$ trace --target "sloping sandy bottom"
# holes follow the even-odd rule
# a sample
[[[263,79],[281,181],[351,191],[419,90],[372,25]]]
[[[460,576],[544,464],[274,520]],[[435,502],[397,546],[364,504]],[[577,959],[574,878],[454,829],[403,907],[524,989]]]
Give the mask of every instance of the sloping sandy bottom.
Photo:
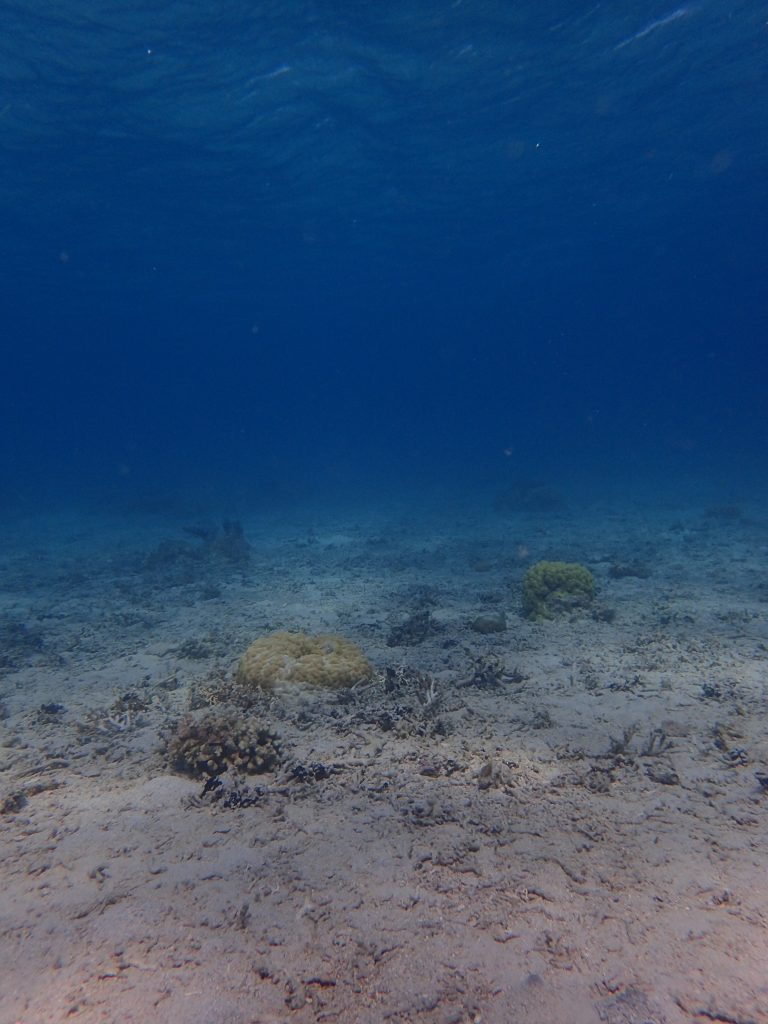
[[[352,519],[319,524],[244,522],[251,563],[237,564],[204,549],[176,523],[29,522],[6,534],[0,554],[0,689],[5,716],[0,726],[0,1023],[167,1021],[171,1024],[308,1024],[312,1022],[419,1024],[641,1024],[768,1021],[768,794],[758,778],[767,769],[768,522],[746,510],[611,510],[586,515]],[[277,771],[243,780],[246,806],[236,806],[170,767],[165,744],[189,706],[225,701],[236,659],[254,638],[276,628],[339,632],[360,644],[379,671],[375,683],[341,695],[303,691],[259,698],[254,711],[279,734],[286,758]],[[540,557],[579,561],[593,570],[600,589],[596,613],[536,625],[519,615],[521,575]],[[475,615],[506,611],[507,630],[486,635],[470,628]],[[426,608],[430,630],[419,640],[397,629]]]

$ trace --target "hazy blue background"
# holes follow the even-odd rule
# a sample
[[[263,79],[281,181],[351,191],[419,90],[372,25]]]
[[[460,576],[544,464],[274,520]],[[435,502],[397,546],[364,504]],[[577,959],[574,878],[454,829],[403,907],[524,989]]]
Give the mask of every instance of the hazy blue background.
[[[574,0],[392,0],[242,3],[21,0],[0,4],[0,178],[2,361],[0,380],[0,464],[5,504],[101,499],[127,505],[157,495],[195,495],[215,505],[323,498],[492,490],[519,475],[539,477],[568,492],[660,493],[681,485],[723,500],[756,493],[765,463],[768,282],[768,8],[752,0],[585,2]]]

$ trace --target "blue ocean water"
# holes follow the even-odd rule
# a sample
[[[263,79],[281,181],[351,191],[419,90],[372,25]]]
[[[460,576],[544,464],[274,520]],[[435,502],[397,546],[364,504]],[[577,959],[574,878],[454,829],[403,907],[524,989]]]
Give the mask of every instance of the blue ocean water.
[[[0,4],[0,184],[2,339],[0,446],[4,505],[109,501],[120,507],[165,495],[192,495],[214,506],[313,498],[493,492],[517,479],[540,479],[574,496],[612,492],[657,494],[683,487],[717,500],[759,494],[766,447],[766,216],[768,209],[768,23],[764,6],[747,0],[601,2],[458,0],[241,3],[14,0]]]

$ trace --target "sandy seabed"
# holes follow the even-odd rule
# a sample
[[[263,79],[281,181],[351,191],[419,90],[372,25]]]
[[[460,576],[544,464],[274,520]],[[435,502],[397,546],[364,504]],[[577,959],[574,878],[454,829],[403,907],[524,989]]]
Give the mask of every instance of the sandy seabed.
[[[768,1022],[768,518],[748,508],[614,507],[551,514],[454,511],[242,518],[251,559],[232,557],[195,518],[43,517],[11,523],[0,542],[0,1024],[167,1022],[171,1024],[465,1024],[692,1024]],[[378,671],[374,682],[340,693],[294,692],[259,697],[255,711],[279,737],[285,760],[275,771],[216,788],[172,769],[166,745],[189,708],[225,703],[237,658],[256,637],[277,629],[339,633],[359,643]],[[520,614],[520,583],[527,566],[543,558],[582,562],[594,572],[600,595],[592,611],[543,623],[528,623]],[[502,632],[478,632],[476,616],[505,613]]]

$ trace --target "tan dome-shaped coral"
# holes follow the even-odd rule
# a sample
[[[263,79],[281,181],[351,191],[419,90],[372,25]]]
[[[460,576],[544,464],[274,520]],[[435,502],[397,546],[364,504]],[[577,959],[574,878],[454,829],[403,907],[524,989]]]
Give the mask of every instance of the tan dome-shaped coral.
[[[372,677],[373,669],[360,648],[349,640],[334,634],[311,635],[298,632],[280,631],[258,639],[249,647],[239,662],[236,674],[237,684],[253,687],[257,686],[270,689],[282,684],[303,683],[326,688],[343,688]]]

